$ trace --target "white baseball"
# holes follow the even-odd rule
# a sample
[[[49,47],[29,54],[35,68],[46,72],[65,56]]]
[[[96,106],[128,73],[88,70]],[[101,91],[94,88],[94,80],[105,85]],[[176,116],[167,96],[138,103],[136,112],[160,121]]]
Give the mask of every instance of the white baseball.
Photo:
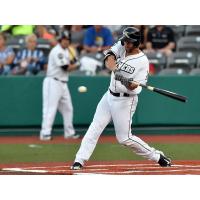
[[[83,86],[79,86],[78,89],[79,92],[82,93],[87,92],[87,87]]]

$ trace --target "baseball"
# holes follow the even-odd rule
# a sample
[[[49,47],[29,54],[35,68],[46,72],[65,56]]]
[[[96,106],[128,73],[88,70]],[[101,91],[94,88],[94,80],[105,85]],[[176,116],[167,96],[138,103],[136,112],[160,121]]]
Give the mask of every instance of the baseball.
[[[87,87],[83,86],[79,86],[81,87],[78,87],[78,91],[81,93],[87,92]]]

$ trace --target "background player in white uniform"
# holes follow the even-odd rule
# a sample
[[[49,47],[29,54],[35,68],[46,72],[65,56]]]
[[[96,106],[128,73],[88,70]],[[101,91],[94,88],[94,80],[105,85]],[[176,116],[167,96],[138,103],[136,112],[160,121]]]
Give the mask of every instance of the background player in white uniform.
[[[68,31],[61,34],[59,39],[59,43],[52,49],[49,55],[48,65],[46,77],[43,82],[43,114],[42,129],[40,133],[40,140],[51,140],[51,135],[52,127],[55,117],[57,110],[62,114],[64,123],[64,138],[76,138],[78,137],[75,132],[73,125],[73,110],[70,93],[68,87],[67,83],[68,79],[68,73],[73,70],[77,68],[76,60],[73,62],[70,61],[70,53],[68,49],[70,42]]]
[[[134,80],[140,83],[146,84],[149,70],[149,63],[147,58],[144,53],[140,51],[139,47],[140,41],[140,32],[137,28],[129,27],[123,31],[123,37],[106,53],[105,60],[106,66],[113,71],[111,77],[109,89],[104,95],[98,105],[92,122],[86,134],[83,139],[79,150],[76,155],[75,161],[71,169],[78,170],[76,169],[81,169],[84,164],[90,157],[97,143],[99,137],[112,118],[113,121],[117,139],[119,143],[131,148],[135,153],[153,161],[158,162],[162,166],[171,166],[171,160],[164,156],[163,152],[157,150],[151,147],[146,143],[131,133],[132,117],[136,109],[138,101],[138,94],[141,92],[142,88],[136,84],[130,81]]]

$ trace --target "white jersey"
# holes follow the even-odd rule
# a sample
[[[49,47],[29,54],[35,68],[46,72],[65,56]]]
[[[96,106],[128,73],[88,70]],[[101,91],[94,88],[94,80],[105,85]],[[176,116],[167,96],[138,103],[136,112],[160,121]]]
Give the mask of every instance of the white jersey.
[[[63,49],[60,44],[57,44],[51,51],[49,55],[48,65],[47,72],[47,76],[49,77],[53,77],[58,79],[62,81],[68,81],[68,72],[63,70],[60,66],[67,65],[70,63],[69,53],[68,49]]]
[[[143,52],[137,53],[139,54],[132,55],[125,57],[125,47],[121,45],[121,41],[119,41],[113,46],[112,46],[110,50],[114,53],[117,59],[117,64],[123,76],[127,78],[131,78],[133,80],[143,84],[146,84],[149,72],[149,62],[146,56]],[[132,91],[127,89],[124,85],[122,85],[120,81],[116,81],[115,78],[114,74],[112,71],[110,84],[109,88],[114,92],[119,93],[138,94],[140,93],[142,89],[141,86],[140,86],[133,90]]]

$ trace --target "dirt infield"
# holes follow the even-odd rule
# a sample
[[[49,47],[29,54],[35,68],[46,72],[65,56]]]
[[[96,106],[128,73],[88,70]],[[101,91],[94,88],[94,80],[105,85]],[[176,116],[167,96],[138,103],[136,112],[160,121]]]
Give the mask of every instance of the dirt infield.
[[[175,161],[171,167],[164,168],[160,167],[156,164],[149,161],[124,161],[102,162],[94,162],[90,161],[82,170],[70,170],[71,163],[34,163],[18,164],[0,165],[0,174],[9,175],[7,174],[14,175],[24,174],[27,175],[93,175],[97,174],[112,175],[200,175],[200,161]]]

